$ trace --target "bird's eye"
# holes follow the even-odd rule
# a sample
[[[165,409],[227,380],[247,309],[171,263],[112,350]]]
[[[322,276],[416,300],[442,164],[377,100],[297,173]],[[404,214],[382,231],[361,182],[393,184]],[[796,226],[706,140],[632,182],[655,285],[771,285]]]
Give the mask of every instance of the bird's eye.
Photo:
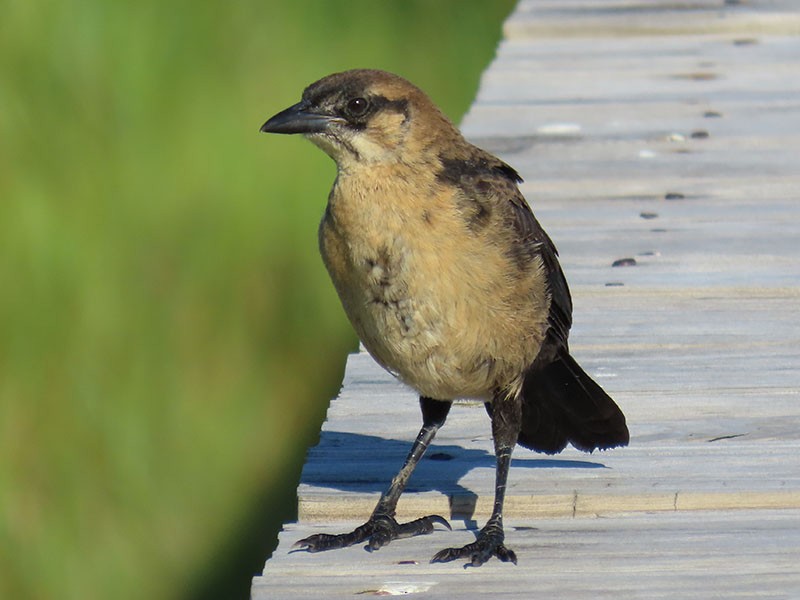
[[[355,117],[359,117],[364,115],[367,111],[369,107],[369,102],[365,98],[361,97],[357,97],[350,100],[347,104],[347,110],[350,115]]]

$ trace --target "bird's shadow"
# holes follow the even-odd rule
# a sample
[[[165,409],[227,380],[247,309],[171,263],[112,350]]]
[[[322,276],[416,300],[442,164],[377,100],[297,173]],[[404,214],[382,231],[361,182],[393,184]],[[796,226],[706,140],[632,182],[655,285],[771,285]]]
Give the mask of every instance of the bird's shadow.
[[[321,435],[320,442],[310,449],[300,482],[315,487],[329,488],[351,493],[379,493],[384,491],[401,466],[412,444],[411,440],[400,440],[356,433],[325,430]],[[476,492],[461,485],[462,478],[475,468],[495,468],[495,456],[490,450],[474,449],[456,445],[438,444],[434,441],[410,478],[406,491],[410,493],[439,492],[450,498],[451,518],[464,519],[469,527],[477,502]],[[605,469],[605,465],[597,461],[551,458],[527,458],[518,449],[513,460],[513,469]]]

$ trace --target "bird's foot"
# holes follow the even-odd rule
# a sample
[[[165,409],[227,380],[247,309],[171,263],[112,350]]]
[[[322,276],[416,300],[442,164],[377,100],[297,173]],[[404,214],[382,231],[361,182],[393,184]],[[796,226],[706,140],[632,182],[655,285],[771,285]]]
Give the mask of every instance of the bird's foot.
[[[365,549],[372,551],[377,550],[386,545],[393,539],[399,539],[428,534],[434,532],[434,525],[438,523],[451,530],[451,527],[446,519],[437,515],[426,516],[407,523],[400,524],[391,516],[384,514],[378,514],[372,516],[368,521],[351,532],[342,534],[316,534],[300,540],[293,545],[293,550],[304,550],[310,552],[318,552],[347,547],[366,541]]]
[[[471,561],[464,566],[480,566],[486,562],[494,555],[503,562],[511,562],[517,565],[517,559],[515,553],[504,545],[504,534],[502,525],[494,521],[490,521],[479,533],[476,541],[459,548],[447,548],[440,551],[431,559],[431,563],[440,562],[448,562],[465,557]]]

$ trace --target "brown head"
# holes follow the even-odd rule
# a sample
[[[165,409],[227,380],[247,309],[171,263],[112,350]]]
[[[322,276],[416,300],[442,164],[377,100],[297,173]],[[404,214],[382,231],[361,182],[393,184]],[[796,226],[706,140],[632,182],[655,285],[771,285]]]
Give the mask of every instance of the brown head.
[[[444,141],[461,140],[460,133],[421,90],[402,77],[380,70],[357,69],[330,75],[310,85],[304,90],[301,101],[270,118],[261,128],[262,133],[302,134],[332,157],[342,170],[363,166],[401,162],[412,157],[415,163],[424,159],[432,147]]]

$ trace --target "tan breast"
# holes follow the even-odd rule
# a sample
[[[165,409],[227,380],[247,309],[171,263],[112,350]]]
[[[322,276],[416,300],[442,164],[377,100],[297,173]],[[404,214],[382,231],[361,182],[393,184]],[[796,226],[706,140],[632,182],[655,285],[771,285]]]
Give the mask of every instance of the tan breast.
[[[412,186],[394,172],[384,177],[372,170],[368,182],[354,175],[338,176],[320,230],[320,251],[348,316],[366,348],[379,363],[422,394],[439,400],[467,397],[489,399],[495,389],[519,386],[519,375],[536,357],[544,335],[549,302],[539,264],[522,271],[504,249],[511,241],[500,217],[479,232],[470,230],[453,197],[455,191],[432,180],[425,186]]]

